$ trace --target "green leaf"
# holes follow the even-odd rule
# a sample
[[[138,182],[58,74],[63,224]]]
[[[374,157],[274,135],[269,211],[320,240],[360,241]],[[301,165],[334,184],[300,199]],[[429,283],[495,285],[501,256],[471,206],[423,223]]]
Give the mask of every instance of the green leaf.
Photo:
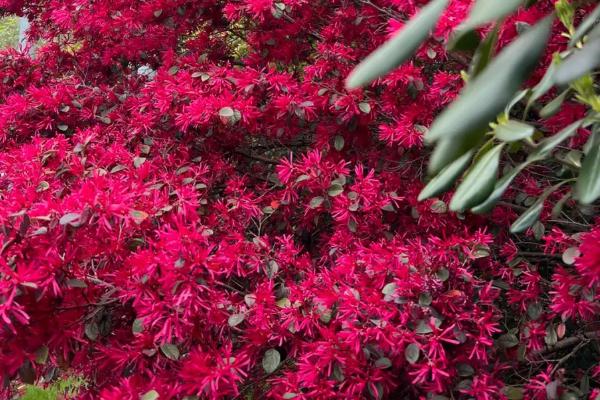
[[[376,368],[385,369],[390,368],[392,365],[392,363],[390,359],[386,357],[382,357],[378,359],[377,359],[374,364]]]
[[[554,191],[561,186],[567,182],[561,182],[545,190],[543,194],[512,224],[510,229],[511,233],[519,233],[524,231],[528,228],[532,226],[539,218],[543,209],[544,203],[548,196]]]
[[[554,135],[543,140],[539,143],[535,149],[529,156],[527,160],[529,162],[537,161],[542,159],[546,157],[551,153],[553,149],[576,132],[583,123],[583,119],[575,122],[566,127],[562,130]]]
[[[311,199],[309,206],[310,204],[310,208],[314,208],[313,209],[318,207],[324,202],[324,198],[322,196],[318,196]]]
[[[496,138],[505,142],[512,142],[517,141],[531,137],[535,131],[535,128],[529,125],[519,121],[514,120],[510,120],[505,123],[500,124],[496,127],[495,132]]]
[[[42,365],[46,363],[48,356],[49,352],[49,348],[45,345],[43,345],[35,351],[35,363]]]
[[[549,91],[553,87],[554,83],[554,75],[556,72],[558,59],[554,59],[550,65],[547,69],[544,75],[535,87],[532,88],[531,96],[528,100],[527,107],[528,108],[537,100]]]
[[[570,91],[571,90],[567,89],[547,104],[541,109],[539,113],[541,118],[546,119],[556,114],[559,110],[566,98]]]
[[[141,333],[144,329],[144,319],[142,318],[137,318],[133,321],[132,328],[132,333],[137,334],[137,333]]]
[[[516,92],[535,67],[539,58],[544,51],[552,23],[552,16],[541,21],[503,50],[482,73],[469,82],[463,92],[434,122],[426,137],[430,142],[442,138],[451,139],[467,135],[474,131],[485,129],[490,121],[495,119],[513,97]]]
[[[512,170],[497,181],[492,192],[484,202],[471,209],[471,212],[478,214],[483,214],[488,212],[492,210],[492,209],[501,198],[504,193],[508,188],[516,176],[524,169],[527,164],[523,163]]]
[[[438,195],[448,190],[455,182],[458,177],[467,167],[474,152],[472,149],[460,157],[447,166],[425,186],[418,196],[418,202]]]
[[[494,54],[494,53],[498,38],[499,27],[500,26],[496,25],[493,30],[489,32],[485,39],[478,47],[472,59],[469,71],[469,76],[473,78],[480,74],[489,64]]]
[[[473,6],[465,23],[463,29],[472,29],[492,21],[498,20],[510,14],[523,4],[523,0],[477,0],[474,6]]]
[[[140,397],[140,400],[155,400],[159,398],[159,393],[155,390],[151,390],[147,392]]]
[[[454,211],[463,211],[479,204],[485,200],[493,191],[499,165],[501,152],[505,145],[501,144],[496,146],[481,157],[467,174],[462,182],[457,189],[450,203],[450,209]]]
[[[483,130],[471,132],[463,136],[449,139],[443,138],[439,140],[430,158],[428,169],[428,173],[431,175],[437,174],[442,169],[465,154],[479,145],[486,133],[487,129],[483,129]]]
[[[397,286],[396,283],[392,283],[394,282],[386,284],[382,290],[382,293],[385,295],[392,295],[395,293],[396,287]]]
[[[569,46],[572,47],[584,37],[595,25],[600,23],[600,4],[580,23],[572,37],[569,43]]]
[[[597,38],[586,43],[582,49],[569,56],[557,69],[555,76],[555,83],[558,85],[566,85],[590,72],[597,67],[600,66],[600,38]]]
[[[179,349],[176,345],[169,343],[165,343],[160,346],[161,352],[168,358],[175,361],[179,359],[180,355]]]
[[[343,193],[344,189],[342,185],[335,183],[336,184],[332,184],[328,189],[328,195],[332,197],[338,196],[339,195]]]
[[[361,87],[367,85],[376,79],[384,75],[400,65],[411,57],[418,48],[428,37],[448,3],[448,0],[434,0],[427,5],[402,28],[401,31],[373,52],[355,68],[348,77],[346,81],[346,88],[351,89]]]
[[[275,349],[270,349],[265,352],[262,361],[262,366],[266,373],[270,374],[275,371],[278,367],[280,363],[281,359],[280,353]]]
[[[410,343],[405,349],[405,359],[411,364],[413,364],[417,362],[419,358],[420,354],[420,349],[418,345],[414,343]]]
[[[334,147],[337,151],[341,151],[343,149],[345,142],[344,138],[342,136],[338,135],[336,135],[334,139]]]
[[[600,125],[597,126],[589,140],[591,144],[583,162],[581,169],[575,188],[575,197],[581,204],[590,204],[600,197]]]

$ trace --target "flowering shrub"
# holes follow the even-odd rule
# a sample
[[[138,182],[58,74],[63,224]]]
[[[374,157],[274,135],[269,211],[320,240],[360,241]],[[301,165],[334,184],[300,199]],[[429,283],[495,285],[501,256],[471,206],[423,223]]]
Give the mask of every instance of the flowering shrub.
[[[2,398],[18,398],[24,383],[45,387],[69,374],[85,378],[78,397],[108,399],[453,399],[597,399],[600,394],[599,338],[600,228],[594,225],[594,206],[579,207],[559,189],[547,197],[564,207],[556,212],[543,208],[540,221],[518,236],[508,230],[517,215],[551,184],[552,165],[540,164],[523,171],[490,216],[449,212],[450,194],[419,202],[428,154],[422,139],[435,118],[460,93],[470,54],[447,52],[445,44],[472,7],[469,0],[450,1],[434,31],[409,62],[363,90],[345,90],[345,78],[357,64],[428,2],[408,0],[307,1],[303,0],[96,0],[0,0],[1,9],[30,19],[30,43],[36,43],[35,56],[6,49],[0,55],[0,367]],[[554,0],[539,0],[506,19],[497,30],[500,49],[555,9]],[[555,133],[587,113],[590,104],[569,96],[556,116],[535,121],[539,135]],[[564,24],[555,20],[545,55],[530,80],[538,82],[553,53],[567,47]],[[570,147],[580,150],[591,132],[585,127],[572,134]],[[593,7],[584,1],[570,16],[577,25]]]

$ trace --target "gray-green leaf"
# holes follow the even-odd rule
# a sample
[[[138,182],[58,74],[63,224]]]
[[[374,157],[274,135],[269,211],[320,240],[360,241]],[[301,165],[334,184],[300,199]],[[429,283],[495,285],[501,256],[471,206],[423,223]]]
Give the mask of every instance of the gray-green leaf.
[[[565,85],[581,77],[600,65],[600,38],[597,38],[586,43],[581,50],[577,51],[566,59],[557,69],[555,76],[555,81],[557,85]]]
[[[535,128],[529,125],[519,121],[514,120],[510,120],[505,123],[500,124],[496,127],[495,132],[495,136],[500,140],[507,142],[512,142],[521,140],[527,138],[531,137],[535,131]]]
[[[492,192],[484,202],[475,207],[470,210],[476,214],[481,214],[489,212],[496,204],[501,198],[504,193],[508,188],[516,176],[524,169],[527,164],[523,163],[515,168],[498,180]]]
[[[411,364],[413,364],[417,362],[419,358],[420,354],[420,349],[418,345],[414,343],[410,343],[405,349],[405,357],[407,361]]]
[[[501,112],[537,64],[538,59],[544,51],[552,23],[552,17],[548,16],[507,47],[497,56],[483,72],[472,80],[457,100],[450,105],[434,122],[425,139],[433,142],[443,137],[447,139],[463,136],[482,129]]]
[[[600,197],[600,127],[599,125],[590,138],[591,143],[587,154],[584,159],[580,173],[575,187],[576,199],[583,204],[590,204]]]
[[[425,186],[418,196],[418,202],[438,195],[445,192],[447,190],[453,185],[458,177],[467,167],[474,152],[472,149],[460,157],[447,166]]]
[[[425,41],[447,5],[448,0],[434,0],[426,6],[403,27],[401,31],[373,52],[354,69],[348,77],[346,81],[346,87],[350,89],[361,87],[366,85],[389,72],[400,65],[411,57],[421,44]]]
[[[180,356],[179,348],[175,345],[170,343],[165,343],[160,346],[161,352],[168,358],[172,360],[178,360]]]
[[[479,204],[485,200],[493,191],[497,176],[501,152],[504,145],[502,144],[496,146],[481,157],[468,173],[457,189],[450,203],[450,209],[454,211],[463,211]]]
[[[478,0],[473,7],[470,12],[466,22],[463,25],[463,29],[472,29],[492,21],[498,20],[506,16],[515,11],[518,7],[522,5],[523,0]]]
[[[510,229],[511,233],[519,233],[524,231],[528,228],[532,226],[539,218],[542,212],[545,200],[553,191],[562,184],[558,184],[546,190],[515,222],[511,225]]]
[[[280,353],[275,349],[270,349],[265,352],[262,361],[262,366],[266,373],[270,374],[275,371],[278,367],[280,363],[281,359]]]
[[[544,158],[548,156],[555,147],[575,133],[579,127],[583,124],[583,120],[579,120],[566,127],[562,130],[554,135],[545,139],[538,144],[536,148],[529,156],[527,160],[529,162],[536,161]]]

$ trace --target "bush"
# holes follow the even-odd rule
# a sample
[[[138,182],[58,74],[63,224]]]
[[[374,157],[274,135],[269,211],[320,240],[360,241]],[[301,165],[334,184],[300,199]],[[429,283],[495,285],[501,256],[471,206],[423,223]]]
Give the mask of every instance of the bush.
[[[372,0],[312,2],[297,0],[12,1],[0,0],[0,9],[32,20],[29,43],[40,43],[34,58],[11,49],[0,53],[0,311],[0,371],[4,398],[23,396],[23,384],[45,387],[67,372],[82,377],[79,397],[109,399],[384,399],[597,399],[600,393],[598,340],[599,328],[600,227],[595,224],[598,104],[595,57],[598,11],[590,2],[490,0],[445,2]],[[546,71],[575,63],[582,76],[552,75],[548,85]],[[356,65],[382,43],[385,51],[366,62],[345,82]],[[467,101],[473,86],[487,94]],[[446,193],[465,170],[466,174],[454,193]],[[436,143],[430,163],[425,141]]]

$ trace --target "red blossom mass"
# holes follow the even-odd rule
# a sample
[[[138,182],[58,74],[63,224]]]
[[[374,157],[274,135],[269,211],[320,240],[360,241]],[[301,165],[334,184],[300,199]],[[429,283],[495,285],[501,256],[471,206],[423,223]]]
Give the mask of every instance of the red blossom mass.
[[[446,198],[417,202],[427,157],[422,138],[433,119],[461,90],[464,58],[446,52],[443,42],[466,15],[472,0],[452,0],[434,35],[408,64],[363,90],[346,92],[343,81],[354,66],[427,2],[419,0],[143,0],[0,0],[0,10],[26,16],[31,22],[29,43],[36,43],[35,56],[5,48],[0,54],[0,373],[0,398],[12,398],[21,382],[43,384],[62,374],[81,374],[88,384],[79,395],[82,399],[138,399],[154,390],[160,399],[543,399],[567,393],[586,380],[580,396],[598,399],[600,378],[596,358],[579,365],[560,361],[550,352],[567,337],[587,343],[600,328],[600,227],[577,236],[560,224],[539,234],[531,229],[523,240],[538,241],[537,257],[527,258],[506,231],[516,211],[500,206],[489,216],[461,215],[447,211]],[[499,47],[518,35],[514,23],[532,24],[553,10],[554,0],[540,0],[504,22]],[[575,103],[543,124],[552,133],[572,122],[585,110]],[[542,67],[565,44],[558,22]],[[530,174],[520,181],[520,189],[532,195],[541,192]],[[578,252],[568,265],[555,257],[571,247]]]

